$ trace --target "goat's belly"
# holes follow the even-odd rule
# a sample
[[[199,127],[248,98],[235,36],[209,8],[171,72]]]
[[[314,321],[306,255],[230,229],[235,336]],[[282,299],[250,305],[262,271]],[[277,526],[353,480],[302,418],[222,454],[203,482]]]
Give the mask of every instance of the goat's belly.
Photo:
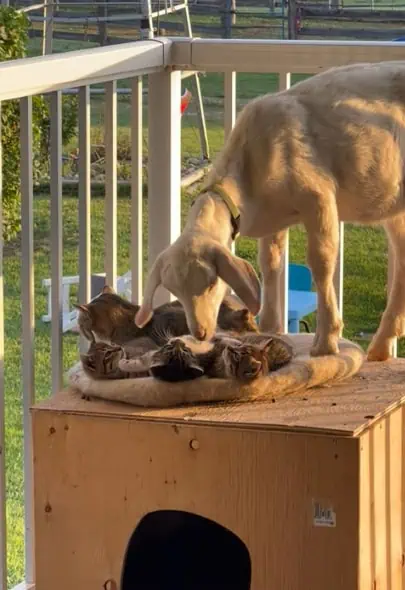
[[[376,187],[370,187],[370,191],[366,192],[351,192],[339,191],[337,198],[338,211],[340,220],[346,222],[354,222],[367,224],[376,223],[383,221],[397,215],[402,212],[405,212],[405,205],[404,186],[402,184],[395,189],[376,190]]]

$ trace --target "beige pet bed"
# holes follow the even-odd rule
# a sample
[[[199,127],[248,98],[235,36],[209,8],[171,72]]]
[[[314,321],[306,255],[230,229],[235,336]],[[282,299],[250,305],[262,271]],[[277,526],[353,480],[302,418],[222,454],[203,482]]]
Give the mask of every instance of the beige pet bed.
[[[359,346],[345,339],[340,340],[340,355],[313,358],[308,355],[314,336],[305,334],[289,335],[288,339],[294,346],[296,356],[292,362],[281,370],[271,373],[248,384],[242,384],[229,380],[201,378],[181,383],[170,383],[157,380],[151,377],[144,378],[102,381],[92,379],[84,373],[80,362],[70,370],[68,375],[70,386],[82,395],[146,407],[171,407],[180,405],[237,400],[262,400],[268,397],[279,397],[300,390],[305,390],[340,381],[357,373],[363,363],[364,353]]]

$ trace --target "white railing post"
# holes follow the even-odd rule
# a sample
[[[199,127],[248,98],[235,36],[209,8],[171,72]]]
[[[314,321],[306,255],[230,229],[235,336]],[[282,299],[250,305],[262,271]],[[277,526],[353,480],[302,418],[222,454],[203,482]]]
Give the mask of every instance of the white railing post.
[[[181,87],[181,71],[165,71],[149,75],[149,87],[148,91],[149,101],[148,115],[149,133],[148,159],[149,163],[148,178],[148,194],[149,222],[148,247],[149,253],[148,262],[150,268],[159,253],[177,238],[180,233],[181,199],[181,120],[180,109]],[[166,290],[160,289],[155,298],[155,306],[171,300],[171,296]]]
[[[131,253],[131,298],[134,303],[141,304],[143,292],[143,283],[142,279],[143,271],[143,172],[142,168],[143,164],[142,160],[143,152],[142,146],[143,138],[143,104],[142,91],[143,85],[141,76],[132,80],[131,117]]]
[[[284,256],[283,267],[281,275],[280,284],[281,289],[280,298],[283,329],[284,333],[288,333],[288,311],[289,313],[288,304],[289,278],[289,232],[287,231],[285,242]],[[279,91],[281,91],[289,89],[291,85],[291,74],[288,72],[279,72]]]
[[[3,235],[2,230],[3,226],[2,219],[2,153],[1,134],[2,130],[0,125],[0,553],[0,590],[7,590],[7,533],[6,510],[6,489],[5,466],[5,393],[4,370],[4,290],[3,267]],[[0,116],[1,114],[1,103],[0,105]]]
[[[117,88],[116,81],[112,81],[105,84],[105,218],[106,222],[105,259],[106,281],[112,287],[116,290],[117,272]]]
[[[62,100],[61,91],[51,93],[50,100],[50,161],[51,165],[50,174],[51,229],[51,270],[52,284],[51,347],[52,393],[54,394],[61,390],[63,379],[63,356],[62,339],[63,317],[63,289],[62,285],[63,263],[63,254],[62,249],[63,239],[62,216]]]
[[[224,74],[224,141],[226,142],[234,126],[236,118],[236,71],[226,71]],[[232,252],[235,253],[236,247],[235,242],[233,242],[231,248]]]
[[[32,97],[21,98],[20,105],[21,170],[21,220],[22,225],[21,238],[22,263],[21,276],[22,322],[22,377],[24,453],[24,482],[25,540],[25,582],[34,583],[34,539],[33,496],[33,471],[32,434],[30,408],[35,401],[34,358],[34,351],[35,347],[34,336],[35,323],[34,308],[33,207],[33,181],[32,120]]]
[[[86,303],[91,299],[91,178],[90,155],[90,87],[86,86],[79,88],[79,302]],[[85,352],[88,347],[87,341],[82,335],[80,338],[80,348],[81,352]]]

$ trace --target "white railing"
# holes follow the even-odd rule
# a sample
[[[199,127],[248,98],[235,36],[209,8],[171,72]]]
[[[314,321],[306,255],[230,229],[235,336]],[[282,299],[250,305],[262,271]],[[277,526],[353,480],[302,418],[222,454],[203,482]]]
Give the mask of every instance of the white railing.
[[[32,483],[32,453],[29,408],[35,398],[34,349],[34,278],[32,144],[32,95],[49,93],[51,108],[51,261],[52,305],[51,351],[52,393],[62,387],[62,323],[63,301],[62,268],[63,256],[61,163],[62,159],[61,118],[61,90],[79,87],[79,298],[83,303],[90,299],[91,248],[90,213],[90,84],[105,83],[106,192],[105,197],[105,269],[108,283],[115,285],[117,277],[117,153],[116,148],[117,126],[117,80],[132,78],[131,135],[132,174],[131,211],[131,247],[132,299],[139,301],[142,293],[142,75],[148,75],[149,168],[148,173],[149,243],[149,265],[153,262],[158,253],[176,238],[180,231],[180,115],[179,111],[181,70],[225,72],[224,86],[225,102],[224,117],[225,135],[229,134],[235,121],[236,71],[279,73],[280,89],[289,87],[291,73],[315,73],[332,66],[367,61],[401,60],[405,54],[405,50],[397,43],[309,42],[280,42],[275,41],[166,39],[147,41],[0,64],[0,102],[19,98],[21,107],[22,274],[22,352],[24,437],[25,565],[25,581],[19,588],[28,588],[35,583],[33,534]],[[5,408],[2,242],[0,238],[0,557],[0,590],[5,590],[7,577],[6,558],[5,477],[4,448]],[[342,308],[343,251],[343,231],[336,277],[340,307]],[[162,290],[159,302],[166,301],[169,295]],[[288,290],[287,275],[284,281],[284,302]]]

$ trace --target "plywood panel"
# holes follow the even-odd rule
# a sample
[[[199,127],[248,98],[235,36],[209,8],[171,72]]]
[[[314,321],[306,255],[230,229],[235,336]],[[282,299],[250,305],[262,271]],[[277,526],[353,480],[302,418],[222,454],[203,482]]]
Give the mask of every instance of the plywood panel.
[[[395,359],[387,363],[366,363],[360,373],[344,383],[330,387],[324,387],[288,395],[283,398],[272,399],[271,393],[267,402],[224,403],[167,409],[144,409],[122,404],[94,400],[90,402],[81,400],[80,394],[73,392],[63,392],[39,404],[39,408],[83,414],[129,416],[151,420],[218,424],[224,424],[262,428],[298,430],[310,430],[327,434],[353,436],[358,435],[395,407],[402,404],[405,398],[405,359]]]
[[[404,409],[401,408],[391,414],[387,419],[387,434],[386,439],[388,480],[387,507],[389,531],[389,560],[388,567],[389,583],[388,587],[392,590],[401,590],[405,587],[402,580],[403,572],[402,556],[403,552],[402,531],[403,509],[403,440],[404,436],[403,427],[403,417]]]
[[[359,535],[360,543],[359,590],[401,590],[405,588],[403,580],[403,505],[404,453],[403,408],[398,408],[377,423],[360,437],[360,510]]]
[[[35,464],[36,561],[38,589],[43,590],[100,589],[108,578],[119,580],[124,551],[130,535],[141,517],[149,511],[166,508],[192,511],[217,521],[235,532],[248,545],[253,565],[252,590],[357,590],[358,534],[358,440],[299,434],[159,423],[112,417],[89,417],[35,409],[33,413]],[[336,527],[314,526],[314,502],[336,514]]]
[[[388,565],[389,557],[388,534],[389,514],[387,513],[388,489],[389,477],[388,479],[387,458],[388,450],[386,444],[387,421],[383,420],[371,431],[371,440],[370,453],[374,459],[374,465],[370,479],[371,487],[372,519],[372,523],[374,530],[372,538],[375,567],[374,577],[375,581],[375,590],[389,590],[388,583]]]
[[[359,510],[359,590],[373,589],[375,565],[375,553],[374,549],[372,531],[374,532],[374,523],[372,510],[371,493],[371,480],[373,476],[373,465],[370,459],[371,433],[367,431],[360,439],[360,485]]]

